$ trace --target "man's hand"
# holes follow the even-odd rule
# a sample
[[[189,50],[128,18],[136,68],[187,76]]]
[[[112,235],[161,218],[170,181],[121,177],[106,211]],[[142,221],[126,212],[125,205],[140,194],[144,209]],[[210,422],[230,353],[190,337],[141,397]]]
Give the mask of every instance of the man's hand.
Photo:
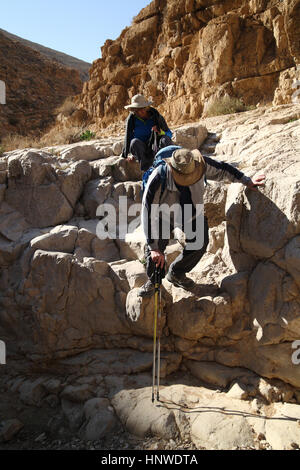
[[[164,254],[157,250],[151,250],[151,258],[156,265],[156,267],[158,267],[163,268],[165,261],[165,259]]]
[[[258,191],[258,186],[264,186],[265,182],[265,175],[257,175],[248,183],[247,187],[252,190],[254,191]]]

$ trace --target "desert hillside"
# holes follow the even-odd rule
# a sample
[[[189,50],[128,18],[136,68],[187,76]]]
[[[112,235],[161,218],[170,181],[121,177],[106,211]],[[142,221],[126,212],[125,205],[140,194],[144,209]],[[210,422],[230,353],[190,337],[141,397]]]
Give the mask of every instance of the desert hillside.
[[[54,122],[55,110],[69,96],[76,95],[81,92],[83,83],[77,70],[71,69],[45,57],[35,50],[11,39],[0,32],[0,79],[6,83],[6,105],[0,105],[0,138],[10,133],[25,135],[31,133],[38,134],[47,128],[50,124]]]
[[[82,81],[87,81],[89,77],[89,71],[91,64],[82,60],[76,58],[64,53],[52,49],[31,41],[25,39],[10,33],[0,28],[0,33],[4,34],[7,37],[15,42],[18,42],[37,51],[48,58],[48,59],[53,60],[61,64],[66,67],[78,70]]]

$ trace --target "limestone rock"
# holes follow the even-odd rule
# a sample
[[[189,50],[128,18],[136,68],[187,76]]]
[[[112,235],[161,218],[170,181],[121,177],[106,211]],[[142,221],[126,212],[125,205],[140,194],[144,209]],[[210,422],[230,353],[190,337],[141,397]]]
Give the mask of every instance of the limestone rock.
[[[153,416],[150,402],[153,340],[153,298],[140,299],[136,291],[146,281],[145,258],[145,241],[140,224],[121,239],[100,239],[97,233],[99,219],[95,213],[95,207],[108,201],[117,209],[119,196],[128,197],[128,208],[140,200],[141,173],[138,166],[112,154],[113,140],[97,142],[110,156],[91,161],[63,161],[46,151],[17,151],[7,154],[0,166],[7,174],[0,211],[0,260],[2,269],[0,281],[1,337],[6,343],[9,362],[14,360],[10,379],[0,374],[6,393],[17,393],[23,406],[62,406],[64,415],[71,428],[82,435],[99,436],[105,431],[113,432],[116,416],[130,429],[142,435],[149,433],[174,439],[179,433],[190,438],[198,448],[238,448],[266,446],[289,448],[296,441],[290,437],[298,421],[284,418],[287,439],[281,437],[277,422],[282,420],[282,402],[297,406],[300,386],[299,357],[299,180],[299,104],[263,107],[235,115],[206,118],[197,124],[208,129],[208,141],[199,147],[203,154],[213,152],[212,158],[233,164],[249,176],[266,173],[266,186],[253,193],[238,183],[208,182],[206,200],[210,237],[207,253],[188,275],[196,283],[190,291],[177,288],[165,279],[162,283],[163,314],[161,324],[161,377],[163,408],[157,407]],[[50,183],[62,202],[58,208],[50,193],[40,203],[50,211],[42,216],[32,212],[39,202],[26,193],[37,194]],[[110,397],[117,415],[105,403],[87,418],[84,408],[86,401]],[[167,267],[182,249],[173,238],[166,249]],[[207,24],[221,10],[227,15],[228,3],[205,11]],[[252,2],[251,7],[258,15],[264,11],[261,2]],[[192,390],[178,381],[188,378],[198,385]],[[231,31],[238,31],[239,22],[234,16],[230,24]],[[276,13],[273,9],[263,21],[274,21]],[[58,215],[68,206],[69,212],[63,222]],[[203,381],[212,389],[202,393]],[[297,416],[297,408],[289,411],[292,417]],[[73,212],[80,205],[82,213]],[[38,371],[47,373],[42,379]],[[266,422],[270,430],[268,441]],[[258,439],[261,433],[267,440]]]
[[[75,243],[78,233],[77,227],[65,225],[57,226],[47,233],[31,240],[30,247],[34,250],[40,249],[46,251],[60,251],[66,253],[72,253],[74,250]]]
[[[67,221],[72,217],[73,209],[85,183],[90,178],[91,170],[87,163],[83,162],[76,163],[66,170],[62,170],[61,168],[55,169],[44,155],[28,151],[20,158],[10,157],[8,163],[8,186],[5,193],[5,197],[4,201],[22,215],[27,223],[35,227],[41,227],[54,226]]]
[[[209,449],[220,450],[231,450],[240,448],[253,446],[254,442],[251,426],[245,422],[243,418],[237,415],[226,416],[222,412],[212,411],[207,411],[207,412],[199,415],[194,421],[191,428],[192,438],[195,443]]]
[[[94,398],[87,401],[84,406],[83,410],[87,423],[85,428],[84,437],[86,440],[90,440],[94,441],[102,438],[109,435],[117,426],[117,420],[115,415],[112,409],[111,409],[109,400],[105,399],[98,398]]]
[[[41,405],[41,401],[46,395],[46,391],[43,385],[44,380],[39,378],[33,381],[29,380],[22,383],[19,390],[20,396],[21,401],[27,404],[32,405],[39,406]]]
[[[217,387],[225,388],[229,386],[233,380],[242,377],[251,375],[245,369],[239,368],[231,368],[212,362],[208,362],[204,361],[202,362],[187,360],[185,364],[191,372],[191,373],[204,382],[213,385]]]
[[[172,139],[175,144],[185,148],[188,148],[192,150],[198,148],[202,145],[205,140],[207,136],[207,130],[204,126],[198,125],[191,126],[185,126],[181,127],[174,132]]]
[[[81,262],[70,254],[36,250],[32,258],[29,274],[22,287],[23,303],[31,305],[36,316],[36,321],[40,331],[37,343],[37,348],[42,351],[54,354],[62,348],[65,351],[75,349],[92,343],[94,335],[109,333],[126,333],[128,330],[118,311],[113,294],[115,289],[112,281],[109,276],[110,268],[106,262],[92,259]],[[34,337],[38,332],[33,330],[32,333]],[[84,295],[81,294],[84,285]]]
[[[116,112],[122,122],[126,116],[125,106],[136,93],[142,92],[154,101],[155,105],[168,121],[174,124],[184,123],[199,119],[210,100],[218,99],[226,94],[240,99],[247,105],[255,105],[261,102],[272,102],[274,97],[277,104],[290,103],[290,92],[285,84],[284,75],[299,63],[299,45],[297,29],[299,10],[299,4],[297,0],[290,1],[286,0],[275,5],[269,2],[228,2],[224,5],[211,2],[187,2],[183,0],[160,0],[152,2],[137,15],[130,27],[125,29],[115,41],[107,41],[102,49],[102,58],[94,62],[90,72],[90,79],[79,98],[81,107],[96,120],[96,125],[104,127],[116,121]],[[192,137],[188,143],[193,146],[197,143]]]
[[[169,327],[172,334],[191,340],[199,339],[203,336],[212,337],[218,332],[223,331],[232,325],[232,319],[230,313],[230,302],[229,298],[219,297],[212,298],[208,296],[198,298],[186,294],[181,290],[179,299],[179,291],[175,300],[173,296],[172,316],[169,319]],[[187,322],[182,313],[189,310],[189,318]]]
[[[129,290],[140,287],[147,281],[147,276],[145,272],[145,268],[141,262],[136,260],[137,261],[121,262],[123,263],[116,262],[111,264],[112,269],[117,274],[121,281],[124,281],[124,286],[125,290]]]
[[[102,157],[103,153],[97,147],[94,143],[88,143],[85,142],[73,144],[64,148],[61,152],[61,156],[63,160],[74,160],[72,161],[80,160],[84,160],[91,161],[96,160]]]
[[[69,401],[65,399],[61,399],[61,403],[63,414],[67,420],[70,430],[74,432],[78,430],[83,423],[84,421],[84,416],[83,405]]]
[[[20,420],[16,419],[11,419],[3,421],[0,424],[0,441],[4,442],[8,442],[9,441],[22,429],[24,425],[23,424]]]
[[[68,385],[68,386],[64,388],[60,395],[63,399],[76,403],[80,403],[84,402],[90,398],[91,398],[91,387],[87,384],[83,384],[78,386]]]
[[[117,394],[112,401],[113,405],[120,420],[125,424],[129,432],[138,436],[143,437],[150,433],[163,438],[170,438],[175,436],[178,432],[175,417],[173,412],[164,408],[159,408],[152,404],[150,390],[149,388],[142,392],[130,391],[122,391]]]

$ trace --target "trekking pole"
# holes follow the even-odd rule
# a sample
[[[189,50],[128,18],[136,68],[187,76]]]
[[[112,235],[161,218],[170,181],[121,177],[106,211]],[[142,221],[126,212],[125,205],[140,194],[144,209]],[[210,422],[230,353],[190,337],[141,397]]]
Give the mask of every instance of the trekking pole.
[[[153,345],[153,361],[152,394],[152,402],[154,402],[155,392],[156,365],[156,351],[157,347],[156,343],[157,337],[157,322],[159,306],[159,297],[160,285],[161,279],[159,273],[159,268],[155,267],[155,274],[154,278],[155,282],[154,313],[154,322]],[[160,365],[158,361],[158,370],[157,372],[159,376],[160,370]],[[159,356],[160,356],[160,339],[159,341]],[[160,357],[159,357],[159,361],[160,361]],[[159,377],[158,380],[159,382]]]
[[[159,272],[159,298],[158,317],[158,326],[159,324],[158,333],[158,356],[157,361],[158,359],[157,376],[157,401],[159,401],[159,396],[160,378],[160,337],[161,333],[160,326],[161,315],[162,311],[161,312],[162,307],[161,290],[161,284],[162,278],[161,280],[162,273],[160,269]]]

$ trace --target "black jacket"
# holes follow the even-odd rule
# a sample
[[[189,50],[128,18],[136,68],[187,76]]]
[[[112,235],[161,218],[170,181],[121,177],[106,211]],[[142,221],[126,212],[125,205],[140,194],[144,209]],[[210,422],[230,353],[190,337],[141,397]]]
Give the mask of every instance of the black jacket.
[[[134,132],[134,126],[135,116],[133,112],[131,112],[128,117],[126,123],[126,127],[124,143],[122,153],[122,157],[125,158],[129,155],[130,143],[133,138]],[[153,119],[155,125],[161,130],[165,132],[169,130],[166,122],[162,115],[154,108],[150,107],[150,113],[149,117]]]

